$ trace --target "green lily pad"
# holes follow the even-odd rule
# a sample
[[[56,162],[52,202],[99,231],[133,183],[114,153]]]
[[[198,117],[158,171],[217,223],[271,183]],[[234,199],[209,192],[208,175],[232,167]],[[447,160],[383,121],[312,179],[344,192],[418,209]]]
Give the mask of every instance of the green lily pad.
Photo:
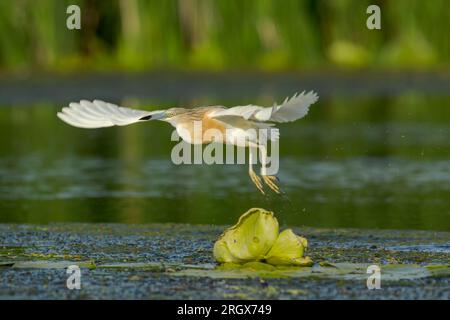
[[[307,242],[306,238],[300,237],[294,234],[294,233],[291,229],[287,229],[280,233],[277,239],[265,258],[267,262],[273,265],[287,265],[308,266],[312,266],[313,262],[310,258],[302,258],[307,246]]]
[[[15,268],[20,268],[25,269],[23,268],[38,269],[64,269],[72,265],[76,265],[81,268],[93,269],[97,267],[93,261],[56,261],[38,260],[35,261],[27,261],[15,262],[12,267]]]
[[[0,267],[12,267],[14,264],[14,262],[0,262]]]
[[[226,230],[215,243],[213,253],[216,260],[220,263],[233,263],[264,262],[277,266],[284,265],[303,267],[313,266],[313,261],[308,257],[303,257],[307,246],[307,242],[306,238],[298,236],[290,229],[285,230],[279,234],[278,227],[278,222],[272,212],[257,208],[252,208],[241,216],[237,224]]]
[[[267,267],[263,263],[257,262],[248,264],[224,264],[212,270],[184,269],[171,274],[174,276],[204,277],[222,279],[232,278],[236,279],[249,278],[314,278],[366,281],[370,273],[367,273],[367,269],[371,264],[349,263],[337,263],[332,265],[335,267],[323,266],[317,264],[312,267],[299,268],[294,266],[275,266]],[[431,268],[431,270],[439,270],[439,272],[431,272],[427,265],[423,266],[411,264],[394,264],[390,265],[381,265],[381,277],[382,281],[394,281],[446,276],[450,275],[450,267]]]
[[[231,262],[237,262],[258,261],[263,259],[275,242],[278,236],[278,222],[272,212],[257,208],[252,208],[241,216],[237,224],[226,230],[218,239],[214,246],[214,256],[217,261],[222,263]]]

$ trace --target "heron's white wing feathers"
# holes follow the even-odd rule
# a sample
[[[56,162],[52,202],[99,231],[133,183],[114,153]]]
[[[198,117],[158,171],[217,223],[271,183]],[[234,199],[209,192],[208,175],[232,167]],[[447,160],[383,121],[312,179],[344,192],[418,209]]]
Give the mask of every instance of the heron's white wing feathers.
[[[68,107],[64,107],[61,112],[56,113],[58,117],[65,122],[73,126],[83,128],[97,128],[115,126],[113,125],[121,126],[131,124],[140,121],[144,117],[148,117],[156,112],[145,111],[122,107],[99,100],[95,100],[92,102],[86,100],[82,100],[78,103],[70,103]]]
[[[315,92],[311,91],[305,94],[303,91],[300,95],[294,95],[291,99],[287,99],[280,105],[272,107],[272,114],[269,121],[280,122],[288,122],[297,120],[303,118],[308,113],[310,105],[311,105],[318,101],[318,96]]]
[[[297,120],[305,116],[308,112],[310,105],[314,103],[318,100],[318,96],[315,92],[311,91],[305,94],[303,91],[300,95],[295,95],[289,99],[287,98],[282,104],[271,107],[264,107],[252,105],[234,107],[214,112],[210,116],[219,120],[225,119],[231,116],[238,116],[243,118],[246,120],[261,122],[288,122]]]

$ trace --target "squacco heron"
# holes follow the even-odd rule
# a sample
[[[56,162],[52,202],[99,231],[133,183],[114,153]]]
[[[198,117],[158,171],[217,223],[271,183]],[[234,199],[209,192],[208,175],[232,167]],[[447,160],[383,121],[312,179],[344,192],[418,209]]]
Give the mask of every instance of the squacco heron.
[[[287,98],[282,104],[271,107],[263,107],[255,105],[237,106],[229,108],[222,106],[212,106],[192,108],[171,108],[166,110],[150,111],[138,110],[119,106],[99,100],[90,101],[82,100],[78,103],[70,103],[69,107],[65,107],[56,115],[63,121],[73,126],[83,128],[96,128],[128,125],[134,123],[152,120],[161,120],[169,123],[174,127],[181,138],[189,144],[204,144],[215,142],[235,145],[241,147],[252,147],[260,150],[262,159],[261,176],[257,175],[253,169],[252,152],[249,152],[249,176],[260,192],[265,193],[263,183],[276,193],[281,193],[277,177],[273,175],[267,175],[265,169],[267,153],[267,137],[271,140],[277,140],[279,135],[274,123],[279,123],[295,121],[305,116],[310,106],[318,100],[317,94],[311,91],[307,93],[304,92],[289,99]],[[222,133],[221,138],[204,135],[205,132],[212,129]],[[265,129],[267,133],[265,139],[261,139],[260,129]]]

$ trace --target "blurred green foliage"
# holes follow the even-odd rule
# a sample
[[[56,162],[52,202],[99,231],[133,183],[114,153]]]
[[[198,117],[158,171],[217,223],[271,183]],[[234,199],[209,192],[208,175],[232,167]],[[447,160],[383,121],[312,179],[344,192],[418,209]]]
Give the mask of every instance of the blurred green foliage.
[[[450,13],[448,1],[444,0],[334,0],[81,0],[1,0],[0,5],[0,71],[24,71],[31,69],[63,71],[121,69],[133,70],[154,69],[201,69],[213,70],[236,69],[285,70],[338,66],[346,68],[435,68],[448,67],[450,60],[450,38],[446,32],[450,27]],[[71,4],[79,4],[82,14],[82,30],[68,30],[66,26],[66,7]],[[370,30],[366,28],[367,8],[371,3],[381,6],[382,30]]]

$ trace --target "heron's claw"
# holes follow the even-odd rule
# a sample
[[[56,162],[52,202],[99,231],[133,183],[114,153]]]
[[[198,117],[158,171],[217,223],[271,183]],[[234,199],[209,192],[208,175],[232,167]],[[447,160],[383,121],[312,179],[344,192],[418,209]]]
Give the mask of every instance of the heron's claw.
[[[280,181],[279,180],[276,176],[266,175],[262,175],[262,178],[264,182],[269,188],[275,192],[275,193],[280,194],[282,193],[279,186],[276,184]]]
[[[263,185],[261,179],[253,170],[249,171],[249,175],[252,181],[258,189],[264,196],[265,193],[263,187]]]

